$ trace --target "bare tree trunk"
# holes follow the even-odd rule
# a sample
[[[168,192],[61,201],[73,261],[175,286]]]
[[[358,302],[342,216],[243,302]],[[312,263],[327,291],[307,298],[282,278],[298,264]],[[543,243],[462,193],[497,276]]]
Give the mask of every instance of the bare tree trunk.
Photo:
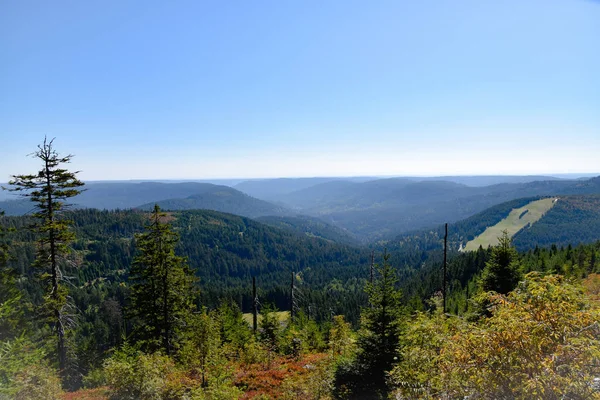
[[[254,277],[252,278],[253,288],[253,332],[255,336],[257,332],[257,318],[258,306],[257,302],[258,302],[256,290],[256,278]]]
[[[66,349],[64,341],[64,328],[62,322],[62,317],[59,305],[59,279],[57,259],[56,242],[54,227],[49,230],[49,240],[51,264],[51,284],[52,286],[51,297],[53,301],[52,311],[54,315],[58,339],[57,349],[59,361],[59,369],[61,374],[65,374],[66,364]],[[52,190],[50,178],[50,171],[48,163],[49,154],[45,154],[45,165],[47,192],[48,219],[51,226],[54,222],[54,216]]]
[[[443,266],[443,286],[442,290],[443,298],[443,313],[446,313],[447,291],[447,287],[446,289],[447,283],[447,243],[448,229],[448,225],[446,222],[445,227],[444,245]]]
[[[170,331],[169,314],[168,305],[168,266],[165,262],[165,271],[163,277],[163,319],[164,327],[163,346],[167,355],[171,354],[170,353],[169,339]]]

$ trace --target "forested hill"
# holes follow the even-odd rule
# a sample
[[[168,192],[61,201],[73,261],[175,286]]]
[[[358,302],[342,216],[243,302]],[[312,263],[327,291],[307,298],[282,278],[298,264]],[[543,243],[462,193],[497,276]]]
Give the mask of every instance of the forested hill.
[[[172,211],[202,209],[224,212],[249,217],[257,217],[269,215],[293,215],[294,213],[289,210],[265,201],[254,198],[232,188],[221,186],[216,186],[210,188],[202,193],[195,194],[184,198],[176,198],[147,203],[136,208],[147,211],[151,210],[157,203],[162,209]]]
[[[556,203],[538,221],[523,228],[513,236],[513,243],[518,250],[525,251],[537,247],[547,247],[553,244],[559,246],[578,245],[584,243],[590,243],[600,240],[600,195],[565,195],[557,197]],[[432,257],[440,258],[443,247],[444,229],[443,224],[431,229],[415,231],[400,235],[392,240],[379,242],[374,247],[379,250],[386,248],[391,251],[395,261],[413,265],[419,261],[423,261]],[[450,254],[457,253],[459,248],[483,233],[486,229],[499,223],[507,217],[512,210],[520,208],[544,197],[538,196],[518,199],[497,205],[464,220],[448,225],[448,246]]]
[[[228,186],[197,182],[171,183],[145,182],[98,182],[86,184],[84,191],[72,201],[76,208],[93,208],[111,210],[117,209],[144,208],[150,208],[157,202],[166,208],[173,209],[209,209],[253,217],[265,215],[290,215],[291,213],[283,208],[247,195]],[[0,210],[4,210],[7,215],[22,215],[32,211],[31,201],[21,200],[14,196],[10,196],[7,200],[0,201]]]
[[[316,237],[334,242],[356,246],[360,245],[359,240],[349,232],[333,225],[327,223],[320,219],[302,215],[288,217],[282,216],[266,216],[257,218],[257,221],[275,227],[287,230],[291,230],[300,234],[312,237]]]
[[[576,180],[551,180],[520,183],[505,183],[477,187],[444,180],[428,180],[417,182],[408,178],[393,178],[359,182],[339,180],[322,183],[303,189],[281,195],[273,199],[301,213],[319,217],[325,221],[351,232],[366,242],[391,239],[400,233],[429,228],[445,222],[454,223],[501,203],[525,197],[582,194],[600,194],[600,178]]]
[[[513,241],[516,248],[520,250],[527,250],[537,247],[547,247],[553,245],[560,246],[577,245],[581,243],[589,243],[600,240],[600,195],[583,195],[579,196],[560,196],[554,206],[539,220],[530,226],[523,229],[514,236]]]
[[[298,233],[269,226],[244,217],[212,211],[196,210],[169,213],[173,227],[180,237],[177,253],[187,258],[189,264],[200,278],[203,299],[207,305],[218,303],[218,297],[231,297],[242,300],[245,308],[249,308],[251,296],[251,277],[257,276],[261,293],[283,309],[287,304],[287,289],[292,271],[297,273],[308,294],[311,289],[324,287],[334,279],[346,285],[344,291],[350,298],[347,306],[355,308],[358,300],[353,293],[358,292],[358,297],[363,298],[362,288],[357,285],[357,279],[366,277],[370,260],[370,251]],[[148,213],[133,210],[119,211],[102,211],[91,209],[70,211],[69,217],[73,219],[77,239],[73,247],[79,268],[69,272],[77,277],[75,284],[79,286],[99,283],[114,284],[125,281],[135,251],[134,234],[142,232],[147,221]],[[17,227],[15,255],[20,271],[25,274],[29,273],[33,254],[33,237],[22,228],[31,222],[30,217],[4,217],[6,225]],[[339,301],[342,305],[344,293],[340,293]]]

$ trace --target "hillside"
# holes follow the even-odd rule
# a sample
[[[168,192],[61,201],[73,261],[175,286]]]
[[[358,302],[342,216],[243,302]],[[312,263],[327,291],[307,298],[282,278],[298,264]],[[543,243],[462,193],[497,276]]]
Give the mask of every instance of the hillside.
[[[326,223],[320,219],[306,216],[283,217],[277,216],[266,216],[257,218],[257,221],[275,227],[286,230],[290,230],[303,235],[311,237],[315,237],[335,242],[351,245],[359,245],[359,242],[352,234],[337,227]]]
[[[521,250],[531,249],[537,246],[542,247],[553,245],[560,246],[576,245],[582,243],[591,243],[600,239],[600,195],[584,195],[582,196],[561,196],[554,206],[538,221],[529,227],[518,232],[513,239],[514,246]]]
[[[147,203],[176,198],[182,198],[197,194],[213,191],[218,188],[228,188],[224,186],[207,183],[188,182],[182,183],[162,183],[152,182],[130,183],[119,182],[117,183],[92,183],[85,186],[86,191],[84,192],[75,199],[75,203],[81,207],[103,209],[126,209],[136,207]]]
[[[557,203],[558,198],[543,198],[545,199],[536,200],[529,203],[522,207],[513,209],[508,216],[494,225],[489,227],[482,233],[472,240],[467,243],[464,248],[465,251],[472,251],[476,250],[481,246],[485,248],[497,245],[498,239],[506,230],[511,238],[520,231],[529,226],[534,224]]]
[[[274,215],[288,217],[301,214],[317,218],[364,243],[389,240],[397,235],[437,226],[446,222],[451,224],[465,219],[496,205],[516,199],[543,196],[560,196],[582,194],[600,194],[600,177],[590,179],[537,181],[522,183],[503,183],[487,186],[470,186],[461,183],[428,179],[415,182],[415,178],[393,178],[364,181],[354,178],[346,180],[338,179],[322,182],[323,178],[290,179],[240,182],[237,187],[254,188],[259,191],[271,193],[276,204],[252,197],[228,186],[194,182],[182,183],[159,183],[153,182],[131,183],[92,183],[86,186],[86,191],[76,198],[74,206],[85,208],[114,209],[138,208],[149,209],[157,202],[165,209],[175,210],[192,209],[209,209],[251,217]],[[31,208],[18,201],[0,201],[0,209],[6,209],[8,215],[18,215],[26,212]],[[479,179],[465,177],[464,182],[481,183],[487,181]],[[311,185],[298,190],[291,190],[304,185]]]
[[[153,206],[157,202],[171,209],[209,209],[233,213],[246,216],[277,215],[286,215],[290,213],[280,207],[251,197],[228,186],[199,182],[168,183],[150,182],[93,182],[85,185],[85,189],[73,202],[74,208],[91,208],[111,210],[117,209],[146,208]],[[11,200],[0,201],[0,210],[5,210],[7,215],[23,215],[31,210],[30,202],[11,195]]]
[[[450,254],[457,254],[460,248],[473,241],[488,231],[485,237],[486,242],[477,243],[485,248],[497,238],[504,229],[513,229],[513,244],[521,251],[552,245],[563,246],[591,243],[600,239],[600,195],[570,195],[568,196],[558,196],[558,201],[553,202],[554,198],[528,197],[499,204],[461,221],[448,225],[448,246]],[[432,229],[411,231],[400,235],[391,240],[378,242],[374,247],[379,250],[388,249],[397,262],[404,262],[410,265],[433,258],[440,260],[443,248],[444,226],[440,225]],[[477,250],[478,246],[470,244],[467,250]]]
[[[367,249],[361,249],[291,231],[277,228],[240,216],[205,210],[170,212],[174,228],[181,237],[177,252],[186,258],[200,280],[203,298],[206,304],[218,304],[218,298],[229,297],[242,300],[245,310],[249,309],[251,300],[250,285],[252,276],[256,276],[263,296],[284,309],[287,303],[286,295],[290,271],[297,272],[308,289],[325,286],[335,278],[342,283],[366,274],[370,253]],[[74,221],[77,240],[74,246],[76,257],[81,259],[79,269],[70,272],[75,274],[75,285],[79,286],[105,280],[110,285],[125,281],[135,250],[133,240],[134,234],[143,231],[148,213],[133,210],[119,211],[100,211],[92,209],[71,211],[69,216]],[[19,270],[28,271],[33,249],[32,237],[26,232],[19,230],[14,239],[21,244],[14,250]],[[3,224],[19,228],[27,226],[31,221],[29,217],[4,217]],[[343,301],[341,297],[333,300],[333,305]],[[354,288],[359,291],[359,297],[363,296],[361,288]],[[349,302],[357,307],[355,300]]]
[[[535,181],[523,183],[505,183],[479,187],[469,186],[454,182],[429,180],[418,182],[404,178],[392,178],[363,182],[337,181],[324,183],[280,196],[277,200],[299,212],[318,217],[331,224],[353,233],[363,241],[385,240],[398,234],[426,228],[446,222],[453,223],[472,216],[493,206],[511,200],[525,197],[576,194],[600,194],[600,179]]]
[[[208,188],[202,193],[195,194],[184,198],[175,198],[148,203],[135,207],[137,209],[150,211],[157,203],[162,209],[171,211],[184,210],[204,209],[224,212],[249,217],[256,217],[270,215],[291,215],[292,212],[282,207],[254,198],[232,188],[214,185]]]
[[[376,179],[367,177],[353,178],[321,177],[315,178],[288,178],[266,179],[261,179],[244,181],[234,185],[234,188],[254,197],[265,200],[278,200],[281,196],[317,185],[329,182],[344,180],[345,181],[354,181],[358,182]]]
[[[11,216],[20,215],[24,215],[30,213],[34,208],[30,200],[28,199],[11,199],[9,200],[0,201],[0,211],[2,211],[7,215]]]
[[[296,178],[256,179],[243,181],[231,186],[254,197],[269,201],[278,200],[280,196],[310,188],[325,183],[336,181],[344,181],[358,183],[379,180],[384,181],[388,179],[379,178],[362,176],[364,177],[330,177]],[[480,176],[450,176],[428,177],[397,177],[389,179],[396,179],[405,180],[413,182],[430,181],[444,181],[456,183],[474,187],[488,186],[497,184],[508,183],[526,183],[536,181],[544,181],[557,180],[561,179],[553,176],[540,176],[532,175],[520,176],[500,175],[496,176],[490,175],[482,175]],[[217,181],[210,183],[225,184]]]

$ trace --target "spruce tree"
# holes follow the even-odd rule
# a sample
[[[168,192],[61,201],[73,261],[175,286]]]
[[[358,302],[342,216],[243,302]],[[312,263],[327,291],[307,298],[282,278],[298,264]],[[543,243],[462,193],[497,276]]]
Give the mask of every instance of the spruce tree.
[[[375,266],[376,274],[374,282],[366,284],[366,291],[369,296],[370,306],[363,309],[361,316],[361,327],[357,342],[358,354],[353,366],[339,368],[336,378],[336,389],[338,396],[347,389],[352,395],[344,394],[344,397],[356,399],[374,399],[387,397],[388,391],[386,383],[387,374],[398,360],[399,354],[398,350],[404,310],[401,304],[401,293],[396,287],[397,279],[395,270],[389,263],[389,254],[385,253],[383,257],[383,264]]]
[[[67,363],[67,350],[65,340],[66,332],[69,328],[73,317],[69,316],[67,299],[68,293],[65,281],[66,256],[70,251],[69,243],[74,239],[75,235],[70,229],[72,222],[65,217],[65,211],[68,207],[67,200],[81,193],[80,187],[85,184],[76,177],[77,172],[71,172],[61,166],[70,162],[73,155],[61,156],[55,151],[53,145],[54,139],[49,141],[44,137],[44,141],[32,155],[42,162],[42,167],[36,174],[26,175],[14,175],[9,183],[12,187],[11,191],[17,192],[22,196],[30,199],[35,205],[33,216],[38,222],[31,228],[38,234],[36,259],[33,265],[41,272],[37,275],[45,287],[43,310],[57,336],[57,353],[60,372],[65,378]]]
[[[518,252],[512,247],[511,240],[506,230],[498,239],[500,243],[492,248],[491,255],[483,271],[481,279],[481,287],[484,292],[494,291],[501,294],[506,294],[514,289],[517,285],[521,276],[518,264]]]
[[[385,373],[391,370],[394,363],[397,359],[400,330],[402,318],[401,293],[396,287],[397,279],[395,271],[389,263],[389,254],[385,253],[383,257],[383,265],[376,267],[377,279],[372,283],[368,283],[366,289],[371,307],[365,308],[361,316],[361,332],[358,340],[359,352],[359,359],[366,367],[372,378],[372,382],[381,387],[385,386]]]
[[[136,245],[138,252],[134,260],[130,273],[132,313],[138,320],[137,334],[149,351],[162,350],[168,355],[173,351],[179,335],[187,317],[194,310],[195,278],[190,268],[182,257],[175,255],[175,247],[179,240],[178,236],[167,221],[170,217],[160,211],[159,205],[155,205],[145,232],[136,236]]]

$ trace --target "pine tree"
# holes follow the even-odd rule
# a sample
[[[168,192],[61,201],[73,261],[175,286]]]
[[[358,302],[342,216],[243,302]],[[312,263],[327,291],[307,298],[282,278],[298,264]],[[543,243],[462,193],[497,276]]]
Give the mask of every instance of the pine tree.
[[[167,221],[169,217],[161,211],[156,204],[145,232],[136,236],[136,245],[138,249],[138,253],[135,258],[130,272],[132,312],[138,319],[139,324],[137,334],[150,351],[161,349],[168,355],[172,352],[188,315],[194,311],[195,277],[183,258],[175,255],[175,247],[179,239]]]
[[[398,350],[404,311],[401,302],[401,293],[396,287],[397,279],[395,271],[389,263],[390,254],[384,253],[382,266],[376,266],[376,279],[371,283],[367,283],[366,291],[369,296],[370,307],[366,307],[361,314],[361,327],[357,341],[358,355],[354,365],[347,369],[340,368],[336,377],[336,388],[342,391],[348,389],[352,394],[349,398],[366,399],[386,398],[388,390],[386,380],[387,374],[398,360],[399,354]]]
[[[365,308],[361,316],[361,331],[358,341],[359,351],[359,358],[367,367],[368,371],[372,374],[374,383],[384,386],[385,373],[391,369],[397,357],[400,331],[400,326],[402,319],[401,293],[396,288],[397,279],[395,271],[389,263],[389,254],[385,253],[383,257],[383,265],[376,268],[378,278],[372,284],[368,283],[366,289],[371,307]]]
[[[486,264],[481,277],[481,287],[485,292],[492,291],[502,294],[506,294],[514,289],[518,283],[520,278],[520,273],[518,263],[518,254],[511,244],[511,239],[508,235],[506,229],[498,239],[499,241],[498,245],[493,247],[490,258]]]
[[[80,187],[85,184],[76,177],[77,172],[71,172],[60,167],[71,161],[73,155],[61,156],[53,149],[54,138],[49,141],[45,138],[43,144],[38,145],[38,150],[31,155],[42,161],[42,168],[37,174],[27,175],[13,175],[9,184],[14,187],[10,191],[19,192],[22,196],[30,199],[35,205],[33,216],[39,221],[33,228],[38,235],[38,245],[36,259],[34,264],[41,272],[38,276],[46,287],[46,293],[43,309],[57,336],[57,351],[60,371],[65,378],[67,362],[67,350],[65,340],[65,335],[70,326],[71,317],[68,312],[67,297],[68,293],[65,283],[66,256],[70,251],[69,243],[75,238],[74,234],[69,228],[73,222],[65,218],[64,212],[68,207],[67,200],[81,193]]]

